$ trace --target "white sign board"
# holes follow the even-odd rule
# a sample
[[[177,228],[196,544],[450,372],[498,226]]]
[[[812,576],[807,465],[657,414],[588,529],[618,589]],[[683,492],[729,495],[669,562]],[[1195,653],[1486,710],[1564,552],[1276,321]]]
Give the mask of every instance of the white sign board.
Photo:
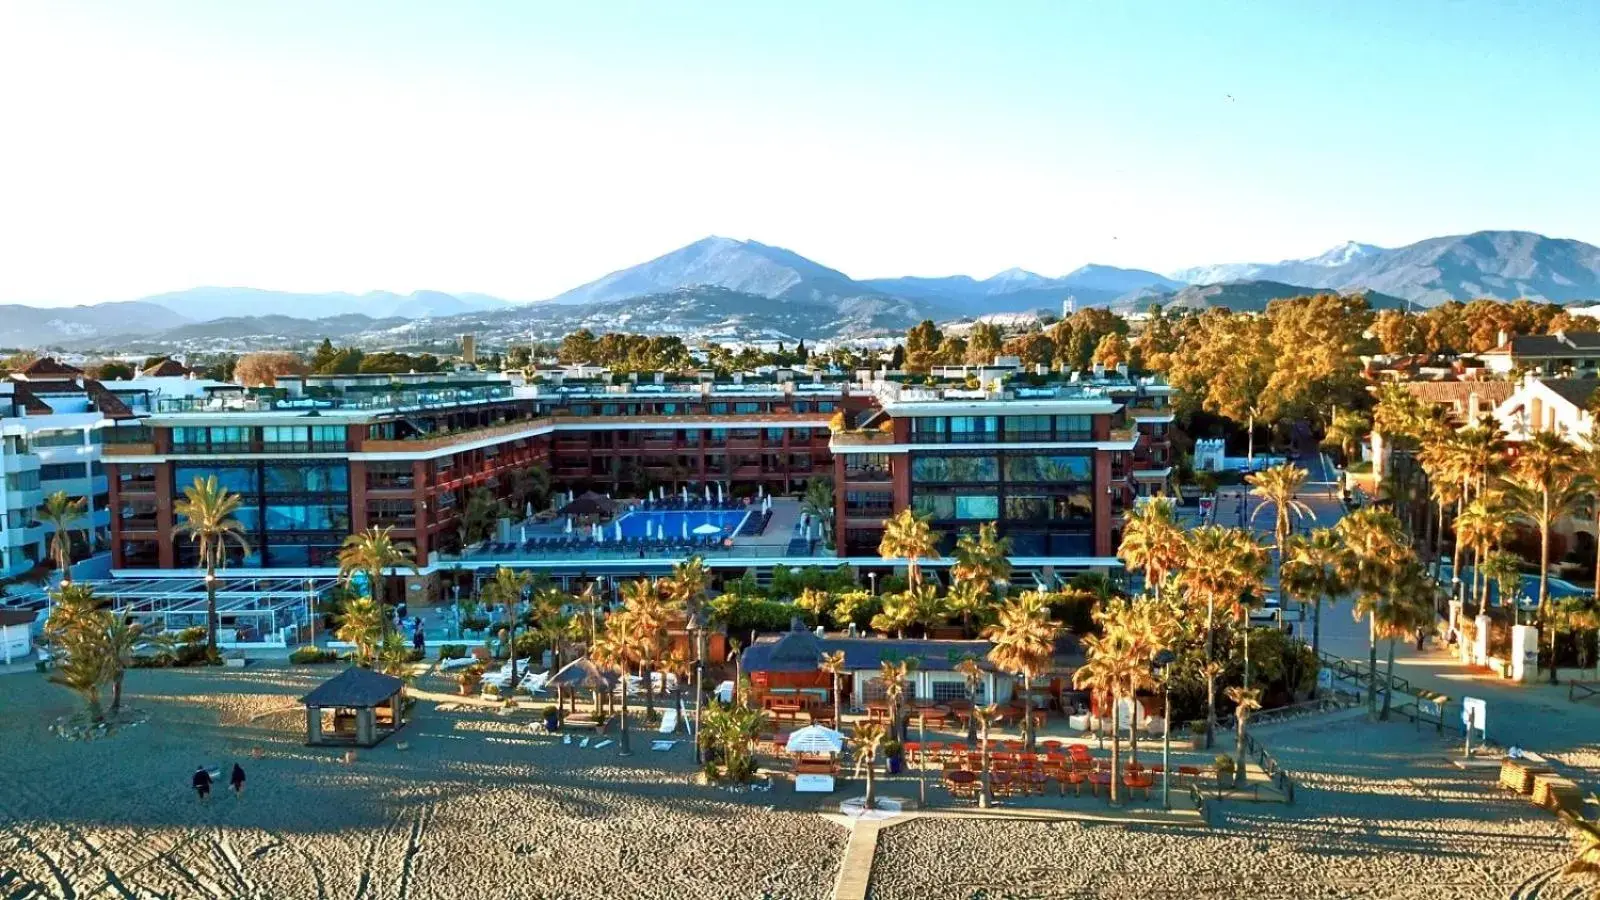
[[[1318,671],[1318,687],[1323,690],[1331,691],[1333,688],[1333,673],[1331,669],[1323,668]]]
[[[796,792],[814,792],[831,793],[835,788],[833,776],[820,774],[801,774],[795,776],[794,782]]]
[[[1475,730],[1480,732],[1485,741],[1487,737],[1486,722],[1486,701],[1480,698],[1464,697],[1463,702],[1462,722],[1465,729],[1469,731]]]

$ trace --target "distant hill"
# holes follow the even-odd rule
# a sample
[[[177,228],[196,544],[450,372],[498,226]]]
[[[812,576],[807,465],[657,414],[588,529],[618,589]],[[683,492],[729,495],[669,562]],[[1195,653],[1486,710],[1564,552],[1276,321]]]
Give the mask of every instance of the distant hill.
[[[1184,279],[1200,281],[1264,280],[1342,291],[1371,290],[1433,306],[1446,301],[1491,298],[1509,300],[1522,297],[1553,302],[1600,299],[1600,248],[1577,240],[1549,238],[1535,233],[1514,231],[1482,231],[1469,234],[1434,238],[1391,249],[1350,242],[1317,257],[1266,264],[1234,264],[1187,269],[1174,274]]]
[[[317,319],[350,314],[359,314],[379,318],[398,316],[409,318],[440,317],[506,307],[506,301],[479,294],[460,296],[434,291],[418,291],[405,295],[384,291],[374,291],[359,295],[341,292],[302,293],[231,287],[200,287],[142,298],[140,302],[158,304],[192,321],[206,321],[234,317],[256,316],[265,312],[305,319]]]
[[[97,304],[92,306],[40,308],[20,305],[0,305],[0,346],[27,347],[52,346],[116,335],[153,333],[180,325],[188,320],[164,306],[138,301]]]
[[[646,262],[611,273],[559,295],[546,302],[562,305],[591,304],[668,293],[688,287],[716,287],[738,294],[766,298],[822,300],[875,295],[880,292],[851,280],[848,276],[785,249],[748,241],[711,236]]]
[[[1119,300],[1113,307],[1125,312],[1143,312],[1151,303],[1159,304],[1167,311],[1185,310],[1202,311],[1209,308],[1219,307],[1238,312],[1261,312],[1274,300],[1328,292],[1307,287],[1264,280],[1247,280],[1208,285],[1191,285],[1176,291],[1161,293],[1137,292]],[[1411,305],[1404,299],[1368,291],[1355,291],[1366,298],[1370,309],[1403,309]]]
[[[1019,269],[1011,269],[981,281],[962,274],[940,278],[908,277],[864,280],[863,284],[889,294],[937,301],[972,316],[1001,312],[1022,312],[1040,308],[1059,311],[1067,298],[1072,297],[1078,306],[1106,305],[1129,292],[1142,289],[1161,291],[1182,287],[1183,283],[1149,271],[1088,264],[1065,276],[1052,278]]]

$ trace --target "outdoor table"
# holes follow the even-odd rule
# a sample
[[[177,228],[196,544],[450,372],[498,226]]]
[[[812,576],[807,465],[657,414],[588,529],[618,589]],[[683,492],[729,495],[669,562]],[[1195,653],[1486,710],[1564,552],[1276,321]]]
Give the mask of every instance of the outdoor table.
[[[1179,765],[1177,771],[1180,778],[1188,778],[1192,782],[1198,780],[1200,775],[1200,771],[1197,767],[1189,765]]]
[[[1013,782],[1012,776],[1009,772],[991,772],[990,777],[990,783],[991,787],[996,793],[1004,795],[1011,793]]]
[[[918,713],[921,720],[926,724],[933,727],[942,727],[948,724],[950,713],[949,708],[938,706],[919,708]]]
[[[978,781],[978,775],[973,772],[962,770],[951,770],[944,773],[944,778],[950,791],[953,796],[971,796]]]

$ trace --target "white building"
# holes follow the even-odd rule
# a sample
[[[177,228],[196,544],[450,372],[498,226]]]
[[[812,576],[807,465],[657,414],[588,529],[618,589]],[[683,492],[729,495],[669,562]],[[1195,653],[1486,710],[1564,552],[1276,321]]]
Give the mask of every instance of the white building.
[[[1554,432],[1584,447],[1588,447],[1588,439],[1596,419],[1589,407],[1600,386],[1600,379],[1591,378],[1545,379],[1530,375],[1524,378],[1510,395],[1494,408],[1493,415],[1510,442],[1527,440],[1540,431]]]

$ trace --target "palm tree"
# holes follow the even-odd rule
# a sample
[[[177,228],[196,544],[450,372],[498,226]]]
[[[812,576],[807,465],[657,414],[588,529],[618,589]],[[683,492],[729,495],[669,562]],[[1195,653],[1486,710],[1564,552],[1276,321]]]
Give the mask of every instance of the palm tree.
[[[855,773],[859,776],[864,774],[866,784],[863,805],[864,809],[871,810],[876,808],[876,798],[875,765],[877,756],[889,738],[888,732],[883,725],[868,722],[856,724],[852,737]]]
[[[630,619],[631,613],[625,610],[607,617],[605,632],[589,653],[590,658],[599,665],[619,673],[621,699],[619,735],[619,756],[631,756],[628,700],[630,692],[628,681],[631,669],[643,659],[643,650]]]
[[[105,628],[105,646],[111,674],[112,694],[110,712],[113,717],[121,711],[125,670],[132,666],[134,657],[139,651],[151,648],[168,648],[172,642],[163,635],[146,634],[143,625],[132,621],[130,617],[117,618],[109,616]]]
[[[1341,578],[1357,595],[1353,614],[1358,620],[1365,615],[1369,621],[1369,659],[1368,706],[1369,714],[1376,716],[1377,638],[1376,609],[1388,592],[1393,578],[1411,555],[1401,524],[1391,513],[1367,507],[1347,515],[1334,529],[1347,549],[1341,562]]]
[[[1512,510],[1506,504],[1505,495],[1494,492],[1483,492],[1468,503],[1457,518],[1455,523],[1458,542],[1465,544],[1473,551],[1474,569],[1471,590],[1479,614],[1487,614],[1488,580],[1484,571],[1484,564],[1491,551],[1503,545],[1513,527]]]
[[[1227,554],[1219,563],[1229,570],[1235,580],[1234,589],[1223,601],[1224,608],[1231,613],[1242,635],[1241,645],[1243,660],[1243,686],[1249,688],[1251,679],[1250,652],[1250,614],[1259,604],[1259,598],[1264,589],[1268,554],[1251,531],[1235,530]]]
[[[1110,699],[1110,716],[1113,722],[1112,739],[1110,802],[1114,805],[1119,802],[1119,783],[1122,770],[1120,759],[1120,731],[1115,725],[1120,712],[1120,704],[1137,675],[1135,670],[1142,668],[1148,675],[1148,663],[1139,661],[1135,656],[1127,635],[1118,626],[1100,635],[1084,637],[1083,641],[1086,655],[1085,663],[1073,673],[1073,684],[1075,688],[1087,690],[1097,697]]]
[[[834,528],[835,508],[834,487],[831,479],[821,476],[815,476],[807,480],[801,503],[802,511],[819,522],[825,547],[834,547]]]
[[[955,671],[963,676],[969,710],[977,708],[977,694],[983,683],[984,675],[977,657],[967,656],[954,666]],[[974,717],[969,715],[966,741],[970,747],[976,740],[976,722]]]
[[[1250,494],[1261,501],[1252,514],[1251,521],[1271,504],[1275,511],[1274,530],[1278,566],[1277,577],[1281,585],[1284,554],[1295,519],[1314,518],[1311,508],[1297,498],[1308,476],[1305,470],[1290,463],[1283,463],[1246,476],[1252,486]]]
[[[100,607],[99,601],[90,587],[67,584],[54,595],[54,603],[44,630],[46,640],[56,656],[55,668],[48,679],[77,693],[84,701],[90,721],[97,725],[105,720],[99,693],[103,685],[113,678],[116,663],[108,646],[107,637],[112,617]]]
[[[385,630],[384,626],[385,614],[372,598],[358,597],[345,601],[341,623],[335,635],[339,640],[355,645],[356,662],[370,667],[376,660],[376,651]]]
[[[1565,875],[1582,877],[1595,884],[1600,885],[1600,822],[1586,821],[1581,816],[1560,808],[1557,815],[1572,829],[1577,846],[1573,858],[1561,871]],[[1592,896],[1600,897],[1600,891]]]
[[[640,648],[645,688],[647,722],[655,717],[653,689],[654,676],[665,642],[670,611],[662,599],[660,585],[653,579],[640,578],[624,585],[622,591],[625,608],[630,614],[630,625],[634,642]]]
[[[85,517],[86,498],[70,498],[65,491],[56,491],[45,498],[44,502],[35,515],[40,523],[52,527],[53,533],[49,543],[50,553],[64,583],[71,583],[70,573],[72,541],[71,536]]]
[[[371,527],[364,531],[348,536],[343,543],[338,558],[340,576],[348,583],[358,571],[364,575],[370,586],[371,597],[382,612],[384,601],[384,577],[387,570],[403,567],[410,569],[413,574],[419,574],[410,544],[396,543],[392,537],[392,528]],[[387,628],[388,616],[383,615],[383,627]]]
[[[1371,430],[1370,422],[1361,412],[1353,410],[1342,410],[1334,413],[1325,436],[1325,442],[1339,449],[1342,459],[1347,461],[1353,458],[1361,442]]]
[[[1037,591],[1028,591],[999,607],[997,623],[984,629],[984,636],[993,643],[987,657],[997,668],[1022,678],[1024,693],[1024,718],[1022,728],[1026,750],[1033,753],[1035,746],[1032,688],[1034,680],[1049,672],[1053,657],[1056,626],[1050,618],[1047,596]]]
[[[921,585],[920,559],[938,559],[937,540],[929,525],[929,517],[919,516],[908,507],[886,522],[884,535],[879,546],[880,556],[885,559],[904,559],[906,563],[908,586],[914,589]]]
[[[1515,604],[1520,593],[1522,561],[1518,554],[1507,551],[1495,551],[1484,558],[1481,564],[1482,573],[1485,584],[1483,601],[1486,607],[1488,594],[1487,585],[1492,582],[1498,589],[1501,606],[1512,606],[1514,618],[1517,616]]]
[[[841,703],[841,681],[847,670],[844,651],[825,652],[821,659],[821,669],[830,676],[832,685],[834,716],[834,728],[840,731],[843,727]]]
[[[1142,708],[1138,706],[1138,691],[1153,689],[1156,685],[1153,668],[1157,654],[1171,647],[1178,637],[1180,627],[1175,607],[1148,595],[1133,600],[1120,598],[1108,603],[1094,614],[1103,634],[1113,640],[1117,651],[1126,655],[1135,663],[1127,671],[1127,681],[1123,686],[1136,706],[1128,724],[1131,761],[1137,763],[1139,721]]]
[[[510,674],[509,680],[510,690],[514,693],[519,682],[517,665],[516,632],[518,621],[518,607],[532,583],[532,576],[526,572],[518,572],[503,566],[496,569],[495,577],[483,585],[480,592],[488,604],[501,607],[505,622],[506,646],[509,658]]]
[[[411,679],[411,649],[401,633],[391,629],[384,634],[376,646],[373,670],[383,674],[401,678],[409,683]],[[513,691],[516,682],[512,681]]]
[[[1576,448],[1565,438],[1552,432],[1540,431],[1521,446],[1509,480],[1508,498],[1513,508],[1540,530],[1539,586],[1538,602],[1541,619],[1550,615],[1548,576],[1551,531],[1558,522],[1572,512],[1584,495],[1584,483],[1578,476],[1575,464]],[[1550,632],[1549,661],[1550,683],[1557,683],[1555,629],[1546,629]]]
[[[999,715],[998,705],[992,703],[972,709],[972,720],[979,730],[980,766],[980,781],[979,804],[980,808],[987,808],[992,800],[989,775],[989,733],[992,725]]]
[[[992,597],[999,583],[1008,579],[1011,571],[1009,557],[1011,542],[1009,538],[999,537],[995,523],[986,521],[980,525],[977,534],[964,533],[958,537],[954,552],[955,560],[951,568],[952,587],[963,582],[976,583],[986,597]]]
[[[1405,562],[1393,576],[1389,589],[1373,609],[1373,617],[1376,633],[1388,641],[1387,656],[1386,685],[1392,686],[1393,678],[1395,643],[1399,639],[1409,637],[1433,621],[1433,585],[1418,561],[1413,558]],[[1386,687],[1379,720],[1387,720],[1391,706],[1392,688]]]
[[[177,531],[187,535],[197,545],[199,566],[205,573],[207,600],[206,623],[208,653],[215,656],[217,648],[218,615],[216,601],[216,572],[225,564],[228,544],[236,545],[244,555],[250,552],[243,527],[234,516],[241,504],[240,496],[221,487],[216,476],[209,476],[203,479],[197,477],[193,484],[183,490],[184,498],[174,505],[174,513],[180,520]]]
[[[1183,566],[1187,551],[1182,529],[1177,522],[1173,500],[1165,497],[1157,497],[1136,505],[1126,513],[1121,540],[1117,553],[1118,557],[1131,568],[1142,571],[1146,585],[1159,597],[1166,577]]]
[[[916,667],[915,659],[908,658],[897,662],[883,661],[880,665],[880,680],[890,712],[890,725],[897,740],[902,738],[902,715],[906,684],[910,674]]]
[[[974,621],[981,623],[985,621],[993,605],[993,591],[976,580],[955,578],[944,598],[944,604],[947,612],[961,621],[964,635],[973,634],[972,625]]]
[[[1227,697],[1236,704],[1236,739],[1234,777],[1235,787],[1241,786],[1246,778],[1244,757],[1245,753],[1247,722],[1250,712],[1260,708],[1261,691],[1257,688],[1240,687],[1229,687],[1226,692]]]
[[[1206,638],[1205,659],[1215,663],[1215,618],[1219,607],[1231,607],[1240,601],[1241,596],[1259,582],[1260,576],[1255,567],[1261,551],[1248,531],[1217,526],[1202,526],[1187,533],[1188,560],[1204,561],[1204,565],[1189,565],[1180,572],[1179,581],[1192,602],[1204,604],[1205,615],[1204,626]],[[1207,745],[1213,741],[1216,725],[1216,679],[1207,677]]]
[[[1312,649],[1314,654],[1320,653],[1320,612],[1324,602],[1333,602],[1347,590],[1340,577],[1339,562],[1343,548],[1336,534],[1329,528],[1317,528],[1307,537],[1294,537],[1290,539],[1286,558],[1280,568],[1280,587],[1302,603],[1310,602],[1313,608],[1312,629]]]
[[[1581,632],[1594,632],[1595,646],[1596,677],[1600,679],[1600,601],[1591,596],[1575,596],[1566,598],[1558,604],[1556,614],[1565,629],[1574,633],[1578,645],[1579,667],[1586,668],[1589,661],[1587,650],[1581,638]]]

